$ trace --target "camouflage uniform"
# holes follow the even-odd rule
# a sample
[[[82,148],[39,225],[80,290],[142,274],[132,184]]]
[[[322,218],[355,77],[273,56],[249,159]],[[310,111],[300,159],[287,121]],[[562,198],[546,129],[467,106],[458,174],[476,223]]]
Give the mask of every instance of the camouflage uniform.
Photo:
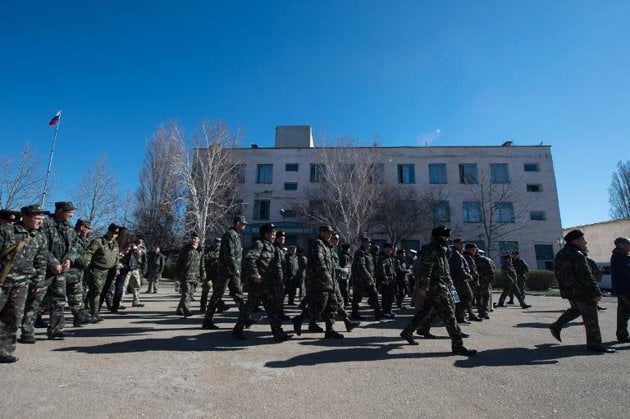
[[[456,304],[456,309],[455,314],[458,322],[465,322],[465,312],[472,313],[472,291],[469,283],[472,279],[469,266],[465,258],[457,249],[453,248],[449,260],[449,266],[453,284],[460,298],[460,302]]]
[[[465,258],[468,265],[471,278],[468,283],[470,287],[473,296],[472,301],[476,304],[478,309],[478,313],[481,315],[482,311],[480,308],[480,302],[478,297],[480,288],[479,276],[479,272],[476,263],[472,254],[465,250],[463,253],[464,258]],[[468,308],[469,319],[475,319],[476,317],[473,313],[470,305]]]
[[[516,271],[512,263],[504,262],[501,267],[502,271],[503,291],[500,297],[498,302],[498,306],[500,307],[504,306],[504,301],[508,295],[513,294],[517,299],[522,307],[525,308],[528,306],[516,285],[517,277]]]
[[[203,314],[206,312],[209,294],[213,287],[213,283],[216,281],[217,273],[217,268],[219,256],[219,250],[218,246],[214,246],[206,253],[204,262],[205,266],[206,278],[202,282],[200,302],[200,310]]]
[[[16,255],[12,267],[0,288],[0,358],[7,359],[12,358],[16,348],[16,335],[22,319],[29,289],[29,284],[38,284],[43,282],[46,272],[48,247],[45,236],[36,230],[27,231],[21,224],[5,224],[0,227],[0,253],[14,244],[27,240],[30,240]],[[10,263],[12,257],[10,253],[0,260],[0,270],[4,268],[5,264]]]
[[[359,306],[366,293],[368,297],[368,304],[373,308],[376,319],[380,319],[382,315],[381,309],[378,302],[378,294],[376,288],[376,284],[374,276],[374,262],[372,254],[366,249],[358,248],[354,255],[351,271],[351,278],[353,289],[352,312],[352,319],[360,320],[359,310]]]
[[[593,276],[583,252],[575,245],[568,243],[555,256],[555,273],[562,298],[569,299],[570,307],[551,325],[552,331],[557,331],[558,335],[563,326],[581,315],[583,319],[586,333],[587,346],[592,349],[602,348],[601,334],[598,321],[597,302],[601,296],[601,292]]]
[[[523,298],[525,297],[525,286],[527,278],[527,275],[529,271],[529,267],[527,263],[522,259],[519,256],[513,263],[517,275],[516,286],[519,290],[520,293]],[[513,302],[514,294],[510,294],[509,303]]]
[[[491,259],[477,253],[474,258],[479,274],[479,291],[477,299],[478,299],[478,309],[479,313],[482,317],[487,318],[491,303],[490,300],[491,289],[495,279],[495,264]]]
[[[300,296],[305,302],[306,288],[306,282],[308,263],[308,257],[301,252],[297,254],[298,256],[298,270],[295,277],[295,282],[296,288],[298,288],[300,292]]]
[[[239,314],[239,318],[233,329],[233,336],[242,337],[243,330],[249,323],[253,309],[262,303],[270,324],[271,330],[275,340],[283,340],[284,333],[282,327],[277,299],[277,291],[282,285],[282,256],[279,249],[267,240],[259,239],[245,255],[243,265],[244,278],[248,280],[249,288],[247,300]],[[260,282],[256,282],[254,278],[260,278]]]
[[[118,243],[113,238],[110,242],[109,237],[105,236],[102,238],[92,241],[85,252],[84,257],[88,261],[88,267],[85,273],[85,282],[88,288],[86,296],[86,305],[88,310],[93,317],[100,319],[99,312],[102,303],[101,294],[105,283],[108,277],[114,277],[118,263],[119,253]]]
[[[74,326],[80,326],[90,316],[84,305],[85,295],[85,290],[83,286],[84,276],[85,271],[89,263],[84,257],[86,251],[92,240],[88,237],[83,237],[77,234],[76,247],[76,257],[73,265],[66,273],[66,293],[69,307],[74,317]]]
[[[147,253],[147,272],[148,288],[146,293],[157,293],[162,274],[165,267],[165,257],[162,253],[158,253],[154,251]]]
[[[233,228],[231,228],[223,235],[220,247],[216,282],[213,287],[212,295],[207,308],[203,323],[205,327],[212,327],[213,323],[213,318],[217,305],[223,296],[226,287],[229,287],[230,293],[238,308],[242,309],[244,302],[243,292],[241,284],[240,274],[242,259],[242,248],[240,234]]]
[[[284,281],[284,291],[285,295],[288,295],[288,305],[294,305],[295,303],[296,290],[300,285],[296,280],[299,270],[299,257],[294,253],[288,252],[285,256],[285,260],[283,277]]]
[[[405,257],[400,255],[395,258],[395,267],[397,287],[396,298],[396,304],[398,308],[403,309],[403,300],[406,295],[410,295],[409,284],[409,280],[410,270],[407,266],[405,262]]]
[[[34,331],[34,324],[42,305],[49,307],[50,319],[47,332],[49,337],[61,336],[65,324],[64,311],[66,304],[66,282],[65,271],[60,274],[52,274],[36,285],[31,287],[31,291],[27,300],[22,327],[22,334],[33,335]],[[49,270],[61,264],[67,259],[72,264],[76,258],[76,234],[73,227],[68,222],[56,220],[52,215],[45,218],[40,232],[46,237],[48,247],[48,266]]]
[[[343,299],[343,305],[347,307],[350,303],[349,288],[350,284],[349,277],[349,272],[340,271],[337,276],[337,280],[339,287],[340,293]],[[352,257],[350,253],[350,249],[348,246],[347,250],[343,249],[339,251],[338,255],[339,263],[338,262],[339,268],[350,269],[352,264]]]
[[[179,253],[176,265],[177,278],[180,283],[180,289],[181,295],[177,311],[183,315],[188,316],[192,314],[190,310],[190,303],[195,284],[198,283],[199,279],[205,280],[206,276],[203,258],[203,251],[200,245],[196,248],[190,243],[185,245]]]
[[[387,256],[384,252],[380,254],[376,264],[376,280],[381,290],[382,300],[382,310],[384,315],[393,315],[392,308],[396,293],[396,276],[395,257],[392,255]]]
[[[326,327],[326,332],[332,331],[337,310],[337,297],[335,289],[336,288],[334,278],[336,265],[334,261],[330,244],[321,238],[311,240],[309,248],[308,277],[310,284],[308,291],[308,306],[310,313],[310,318],[314,320],[321,315],[325,321]]]
[[[420,289],[427,289],[426,297],[423,306],[414,316],[411,321],[401,334],[404,338],[409,339],[422,323],[430,323],[435,312],[444,323],[452,342],[453,352],[464,348],[460,329],[455,318],[455,306],[450,291],[450,285],[451,281],[449,269],[449,263],[450,251],[447,245],[437,238],[433,238],[430,244],[424,247],[419,258],[416,263],[417,284]]]

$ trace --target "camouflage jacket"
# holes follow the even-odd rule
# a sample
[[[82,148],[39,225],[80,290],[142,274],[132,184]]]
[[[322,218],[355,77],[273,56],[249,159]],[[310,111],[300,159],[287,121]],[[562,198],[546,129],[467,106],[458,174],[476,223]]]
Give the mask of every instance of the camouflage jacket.
[[[519,278],[524,277],[526,276],[529,271],[530,270],[528,265],[523,259],[519,258],[514,262],[514,267]]]
[[[306,280],[308,264],[308,258],[304,255],[300,256],[298,256],[298,270],[296,274],[294,282],[298,284],[300,284],[304,281]]]
[[[90,261],[85,258],[86,252],[89,246],[92,241],[89,237],[83,237],[76,235],[75,249],[76,253],[76,257],[72,266],[66,273],[66,277],[68,282],[77,281],[81,281],[85,270],[88,266]]]
[[[501,267],[501,272],[504,285],[508,283],[515,284],[517,279],[517,274],[513,264],[509,263],[503,263]]]
[[[45,218],[40,231],[46,238],[48,246],[48,265],[51,266],[61,265],[66,258],[73,264],[76,258],[76,233],[72,226],[67,222],[59,222],[52,215]]]
[[[557,279],[560,290],[561,296],[566,299],[573,299],[585,301],[591,301],[602,295],[601,292],[593,276],[585,256],[583,252],[577,247],[571,244],[567,244],[556,254],[555,261],[555,275]]]
[[[242,260],[242,247],[240,235],[234,228],[231,228],[223,235],[219,251],[218,270],[218,277],[224,279],[232,278],[241,270]]]
[[[217,274],[219,255],[219,249],[214,249],[216,250],[211,250],[206,253],[205,258],[205,267],[206,279],[211,281],[217,278]]]
[[[480,255],[475,255],[474,259],[476,266],[478,270],[479,277],[479,281],[480,285],[484,285],[493,284],[495,280],[495,266],[494,262],[490,258]]]
[[[165,267],[165,255],[161,253],[151,252],[147,252],[147,275],[152,276],[161,275]]]
[[[286,266],[285,267],[286,262],[285,257],[286,252],[283,247],[280,243],[274,243],[273,245],[274,247],[277,251],[277,255],[280,260],[281,266],[280,279],[283,280]]]
[[[110,242],[106,236],[99,239],[92,241],[85,252],[84,257],[89,262],[88,267],[94,267],[100,270],[107,270],[113,268],[118,264],[119,254],[119,250],[118,243],[114,240]]]
[[[396,276],[396,264],[394,256],[386,256],[383,252],[379,257],[377,261],[376,268],[376,280],[378,284],[383,285],[387,285],[394,284]]]
[[[0,227],[0,253],[9,247],[24,240],[29,239],[28,243],[17,253],[13,259],[13,253],[5,256],[0,262],[0,269],[3,269],[5,265],[13,260],[13,266],[4,281],[3,285],[24,284],[29,282],[36,283],[45,279],[48,256],[48,248],[45,236],[36,230],[27,231],[21,224],[15,224],[5,224]]]
[[[312,285],[318,289],[323,289],[327,290],[334,289],[334,285],[333,280],[334,276],[335,264],[329,244],[320,238],[310,240],[309,247],[308,270],[308,278]]]
[[[252,247],[245,255],[243,266],[244,279],[249,283],[250,287],[255,286],[271,286],[282,281],[282,269],[281,260],[278,248],[268,241],[263,239],[259,239],[254,243]],[[262,277],[262,281],[259,285],[252,279],[257,276]]]
[[[206,276],[203,260],[203,251],[200,245],[196,249],[188,242],[179,253],[176,265],[176,270],[179,280],[184,281],[198,281],[199,279],[204,280]]]
[[[283,277],[285,281],[293,281],[297,274],[299,269],[299,263],[298,256],[295,254],[292,255],[287,252],[284,258],[285,259]]]
[[[356,281],[359,283],[365,283],[369,285],[375,285],[374,272],[374,261],[370,252],[359,248],[354,255],[351,271],[351,277],[353,282]]]
[[[478,286],[480,284],[479,279],[479,272],[474,257],[469,253],[465,251],[464,250],[463,255],[467,263],[471,277],[471,283],[472,285],[476,285]]]
[[[396,257],[395,260],[395,267],[397,280],[403,282],[408,282],[408,277],[410,273],[410,268],[409,270],[405,262],[405,259],[401,257]]]
[[[449,267],[450,250],[448,246],[440,244],[435,238],[430,243],[424,246],[415,265],[415,272],[419,288],[427,288],[429,293],[449,293],[451,279]]]

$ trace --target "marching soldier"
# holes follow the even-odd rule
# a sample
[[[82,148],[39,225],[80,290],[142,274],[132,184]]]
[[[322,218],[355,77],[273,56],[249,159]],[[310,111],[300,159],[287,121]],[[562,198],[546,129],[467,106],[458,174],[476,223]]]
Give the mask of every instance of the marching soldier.
[[[370,238],[364,233],[360,238],[360,246],[355,253],[351,270],[351,279],[353,287],[353,292],[352,311],[351,318],[354,320],[362,320],[359,311],[359,305],[364,296],[368,295],[368,304],[373,308],[375,319],[379,321],[382,317],[382,312],[378,302],[378,296],[374,273],[374,260],[370,250]]]
[[[79,327],[89,322],[90,316],[88,312],[85,308],[84,299],[85,301],[85,290],[83,286],[84,273],[89,263],[84,257],[86,251],[91,241],[90,234],[92,230],[91,221],[80,219],[75,223],[76,241],[76,256],[74,264],[66,273],[66,291],[68,304],[73,315],[73,327]]]
[[[190,305],[191,298],[194,291],[194,286],[200,278],[203,281],[206,277],[203,256],[203,250],[200,245],[200,236],[195,232],[191,232],[191,241],[183,247],[178,256],[176,265],[177,279],[180,283],[180,287],[181,297],[175,314],[187,316],[191,316]]]

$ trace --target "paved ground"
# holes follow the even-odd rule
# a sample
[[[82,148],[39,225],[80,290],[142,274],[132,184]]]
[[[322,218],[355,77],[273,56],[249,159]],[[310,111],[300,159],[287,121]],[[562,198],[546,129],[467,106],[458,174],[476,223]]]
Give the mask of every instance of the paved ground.
[[[450,343],[443,327],[432,330],[442,339],[420,341],[420,346],[408,346],[397,336],[412,312],[406,309],[397,319],[380,322],[367,322],[341,340],[323,340],[321,335],[306,334],[279,345],[272,342],[267,323],[253,325],[246,341],[235,341],[229,336],[236,309],[216,317],[221,331],[200,330],[200,315],[185,319],[174,315],[177,297],[169,283],[159,293],[145,296],[146,307],[125,310],[125,314],[106,314],[106,322],[77,329],[68,326],[65,341],[48,341],[39,329],[37,345],[18,345],[19,363],[1,366],[0,417],[92,418],[113,417],[311,417],[316,418],[451,417],[626,417],[629,410],[630,345],[614,344],[616,300],[605,297],[603,304],[610,309],[600,313],[604,341],[620,350],[615,354],[598,355],[585,351],[583,326],[576,322],[563,331],[563,344],[557,343],[546,328],[568,304],[557,297],[530,297],[531,309],[508,308],[496,310],[489,321],[464,327],[473,336],[465,343],[481,353],[472,359],[450,355]]]

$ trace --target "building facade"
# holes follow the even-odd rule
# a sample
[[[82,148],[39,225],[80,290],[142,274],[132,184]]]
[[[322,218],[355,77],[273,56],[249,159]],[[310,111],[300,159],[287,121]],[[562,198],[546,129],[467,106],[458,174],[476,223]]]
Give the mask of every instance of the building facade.
[[[385,187],[403,185],[422,193],[430,189],[437,190],[443,198],[436,210],[435,224],[444,224],[453,229],[453,238],[459,237],[466,241],[475,242],[498,262],[501,254],[516,249],[532,268],[551,268],[554,254],[560,249],[562,232],[554,170],[550,146],[515,146],[509,141],[500,146],[472,146],[378,147],[380,183]],[[240,183],[238,198],[242,204],[241,212],[250,222],[245,232],[245,243],[249,243],[261,224],[271,222],[287,233],[287,243],[306,246],[307,240],[317,234],[317,224],[301,218],[298,210],[292,203],[304,196],[308,187],[321,181],[321,148],[315,147],[310,126],[277,127],[275,147],[271,148],[235,148],[230,151],[240,164]],[[398,245],[404,248],[417,249],[427,241],[426,232],[418,232]],[[374,240],[387,240],[381,232],[369,231]],[[488,216],[487,205],[492,205],[493,212]],[[488,240],[493,243],[488,250]]]

